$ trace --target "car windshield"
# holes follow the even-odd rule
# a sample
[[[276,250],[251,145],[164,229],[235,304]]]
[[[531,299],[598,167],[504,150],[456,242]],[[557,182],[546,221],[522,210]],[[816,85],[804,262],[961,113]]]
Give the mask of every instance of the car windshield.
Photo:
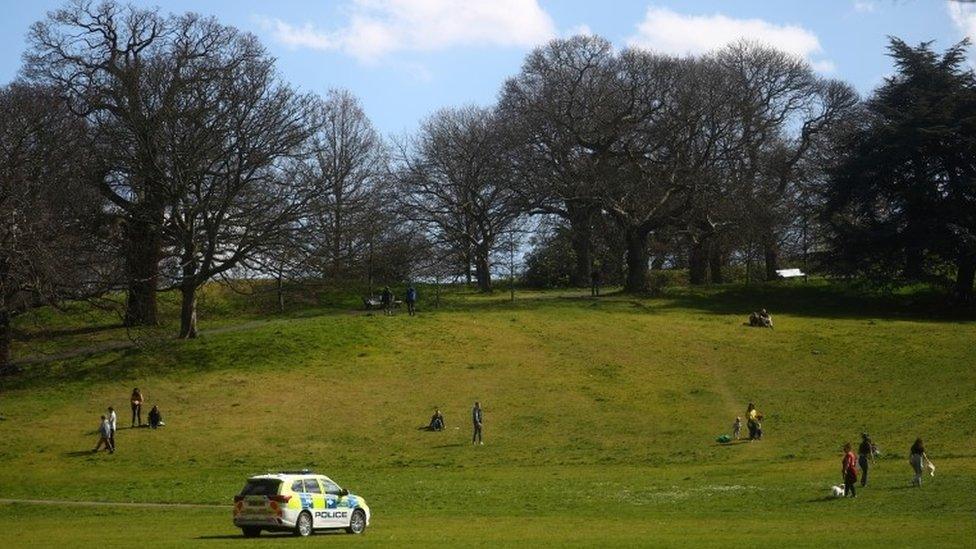
[[[241,495],[255,495],[264,496],[277,495],[281,484],[281,480],[271,479],[249,479],[241,491]]]

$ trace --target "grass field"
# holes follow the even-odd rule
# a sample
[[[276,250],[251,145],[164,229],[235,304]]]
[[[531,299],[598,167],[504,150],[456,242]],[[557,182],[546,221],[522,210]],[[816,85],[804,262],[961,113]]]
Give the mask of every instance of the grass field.
[[[0,381],[0,498],[117,502],[227,504],[250,474],[285,468],[312,467],[367,498],[375,516],[365,536],[318,536],[316,542],[388,545],[751,546],[975,546],[976,533],[976,321],[935,316],[917,298],[866,298],[828,284],[676,290],[651,300],[615,295],[593,300],[577,292],[521,292],[513,305],[503,293],[487,297],[452,291],[439,310],[391,317],[354,312],[355,297],[325,292],[294,303],[286,314],[268,314],[270,297],[245,297],[212,289],[203,304],[201,328],[216,330],[188,343],[144,336],[135,347],[22,366],[24,372]],[[66,506],[0,503],[0,539],[16,546],[109,546],[137,540],[149,546],[259,546],[310,543],[284,536],[244,540],[230,522],[230,508]],[[112,316],[79,307],[66,314],[45,313],[18,326],[24,340],[14,350],[22,359],[131,337]],[[120,410],[120,426],[128,426],[128,394],[137,385],[162,409],[168,424],[163,430],[121,429],[116,454],[91,455],[98,416],[110,403]],[[884,453],[872,470],[871,484],[854,500],[829,499],[828,487],[839,482],[840,446],[867,430]],[[766,414],[765,441],[722,445],[714,441],[751,400]],[[923,436],[938,472],[919,489],[910,488],[907,450],[916,436]],[[470,406],[477,399],[485,405],[485,446],[470,446]],[[743,327],[747,311],[765,305],[775,314],[775,331]],[[449,428],[440,434],[418,431],[436,405],[444,411]]]

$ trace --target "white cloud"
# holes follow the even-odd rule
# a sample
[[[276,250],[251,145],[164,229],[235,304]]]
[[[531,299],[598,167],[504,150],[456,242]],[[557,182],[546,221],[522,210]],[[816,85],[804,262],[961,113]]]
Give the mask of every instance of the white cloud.
[[[594,34],[591,28],[586,24],[579,24],[568,29],[562,34],[566,37],[570,37],[580,35],[585,35],[589,36]]]
[[[956,27],[964,36],[968,37],[972,40],[976,41],[976,4],[949,1],[947,4],[947,9],[951,19]]]
[[[855,12],[860,13],[871,13],[875,12],[877,8],[877,4],[872,0],[855,0],[853,4],[853,8]]]
[[[390,53],[398,51],[431,51],[460,46],[534,46],[555,36],[555,26],[551,18],[539,5],[537,0],[353,0],[344,8],[349,17],[343,26],[332,29],[321,29],[307,23],[297,25],[276,18],[258,17],[259,24],[279,42],[294,48],[306,48],[325,51],[340,51],[363,61],[374,61]]]
[[[637,33],[628,39],[629,45],[676,55],[701,54],[717,49],[740,39],[749,39],[770,45],[789,53],[808,59],[817,71],[829,72],[836,68],[830,60],[812,59],[823,51],[817,36],[809,30],[796,25],[780,25],[760,19],[739,19],[720,14],[708,15],[685,15],[666,8],[649,7],[644,20],[637,25]]]

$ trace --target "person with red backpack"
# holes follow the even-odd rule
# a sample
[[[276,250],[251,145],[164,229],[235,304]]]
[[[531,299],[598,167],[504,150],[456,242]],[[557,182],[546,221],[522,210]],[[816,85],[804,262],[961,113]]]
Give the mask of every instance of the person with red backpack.
[[[857,465],[858,461],[853,451],[851,443],[847,442],[844,446],[844,450],[845,454],[842,460],[842,475],[844,483],[844,497],[849,496],[856,499],[855,485],[857,481]]]

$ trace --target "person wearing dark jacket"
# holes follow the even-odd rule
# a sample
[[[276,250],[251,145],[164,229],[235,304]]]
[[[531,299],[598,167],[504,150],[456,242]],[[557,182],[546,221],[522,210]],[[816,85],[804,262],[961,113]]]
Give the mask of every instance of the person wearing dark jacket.
[[[417,292],[416,288],[414,286],[410,286],[406,291],[405,298],[409,316],[414,316],[416,312]]]
[[[478,444],[483,445],[482,436],[483,412],[479,402],[475,402],[472,410],[473,430],[472,444]]]
[[[912,486],[920,487],[922,483],[922,478],[925,465],[928,460],[924,444],[921,438],[917,438],[910,449],[910,453],[909,462],[912,467],[914,474],[912,482]]]
[[[393,315],[393,295],[389,287],[387,285],[383,290],[381,296],[381,302],[384,309],[386,315]]]
[[[868,473],[870,464],[877,452],[876,448],[867,433],[861,433],[862,440],[858,449],[858,463],[861,473],[861,486],[865,488],[868,481]]]
[[[150,411],[148,415],[148,419],[150,428],[155,429],[162,425],[163,425],[161,413],[155,404]]]

